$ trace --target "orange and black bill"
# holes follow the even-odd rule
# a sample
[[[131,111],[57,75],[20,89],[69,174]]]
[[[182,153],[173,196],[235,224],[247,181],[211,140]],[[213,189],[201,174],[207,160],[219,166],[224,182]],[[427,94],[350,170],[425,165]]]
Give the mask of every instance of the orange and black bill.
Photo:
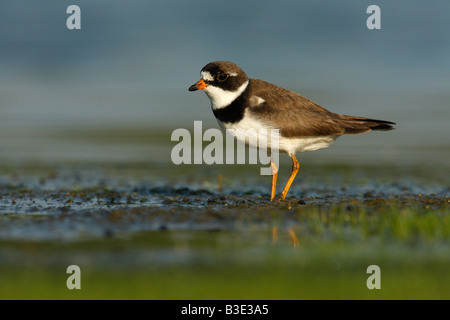
[[[191,91],[202,90],[204,89],[209,85],[202,79],[200,80],[195,84],[191,86],[190,86],[188,90]]]

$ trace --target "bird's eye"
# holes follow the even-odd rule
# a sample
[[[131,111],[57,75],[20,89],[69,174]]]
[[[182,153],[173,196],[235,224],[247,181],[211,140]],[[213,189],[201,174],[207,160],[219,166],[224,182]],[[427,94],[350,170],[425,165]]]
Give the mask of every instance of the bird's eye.
[[[216,79],[219,81],[222,81],[220,82],[227,80],[229,76],[229,75],[225,73],[220,73],[222,74],[217,75]]]

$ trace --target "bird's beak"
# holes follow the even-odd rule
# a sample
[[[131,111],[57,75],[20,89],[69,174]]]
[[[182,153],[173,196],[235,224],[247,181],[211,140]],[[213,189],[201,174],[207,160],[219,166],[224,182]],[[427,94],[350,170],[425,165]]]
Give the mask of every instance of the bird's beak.
[[[191,91],[202,90],[204,89],[209,85],[202,79],[200,80],[195,84],[191,86],[190,86],[188,90]]]

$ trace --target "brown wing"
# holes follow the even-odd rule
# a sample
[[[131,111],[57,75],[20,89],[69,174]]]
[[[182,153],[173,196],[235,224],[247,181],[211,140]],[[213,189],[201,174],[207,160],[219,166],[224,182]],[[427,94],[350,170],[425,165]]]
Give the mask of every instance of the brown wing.
[[[362,133],[371,130],[391,130],[394,123],[387,121],[348,116],[333,113],[299,94],[264,81],[256,79],[251,79],[251,96],[263,99],[263,103],[257,98],[252,98],[253,103],[249,109],[253,116],[259,117],[269,125],[280,129],[280,133],[286,137],[323,136]]]

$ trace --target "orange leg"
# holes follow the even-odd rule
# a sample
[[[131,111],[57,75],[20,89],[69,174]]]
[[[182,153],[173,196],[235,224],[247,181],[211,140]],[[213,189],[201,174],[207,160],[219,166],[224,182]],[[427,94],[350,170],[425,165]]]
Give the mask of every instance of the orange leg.
[[[278,174],[278,170],[275,163],[271,160],[272,174],[272,181],[271,196],[270,201],[273,201],[275,197],[276,189],[277,178]]]
[[[295,177],[299,170],[300,166],[300,165],[296,158],[294,154],[290,155],[290,156],[293,162],[292,171],[287,183],[282,192],[280,196],[279,201],[281,201],[285,199],[286,195],[289,190],[292,183],[295,178]]]

